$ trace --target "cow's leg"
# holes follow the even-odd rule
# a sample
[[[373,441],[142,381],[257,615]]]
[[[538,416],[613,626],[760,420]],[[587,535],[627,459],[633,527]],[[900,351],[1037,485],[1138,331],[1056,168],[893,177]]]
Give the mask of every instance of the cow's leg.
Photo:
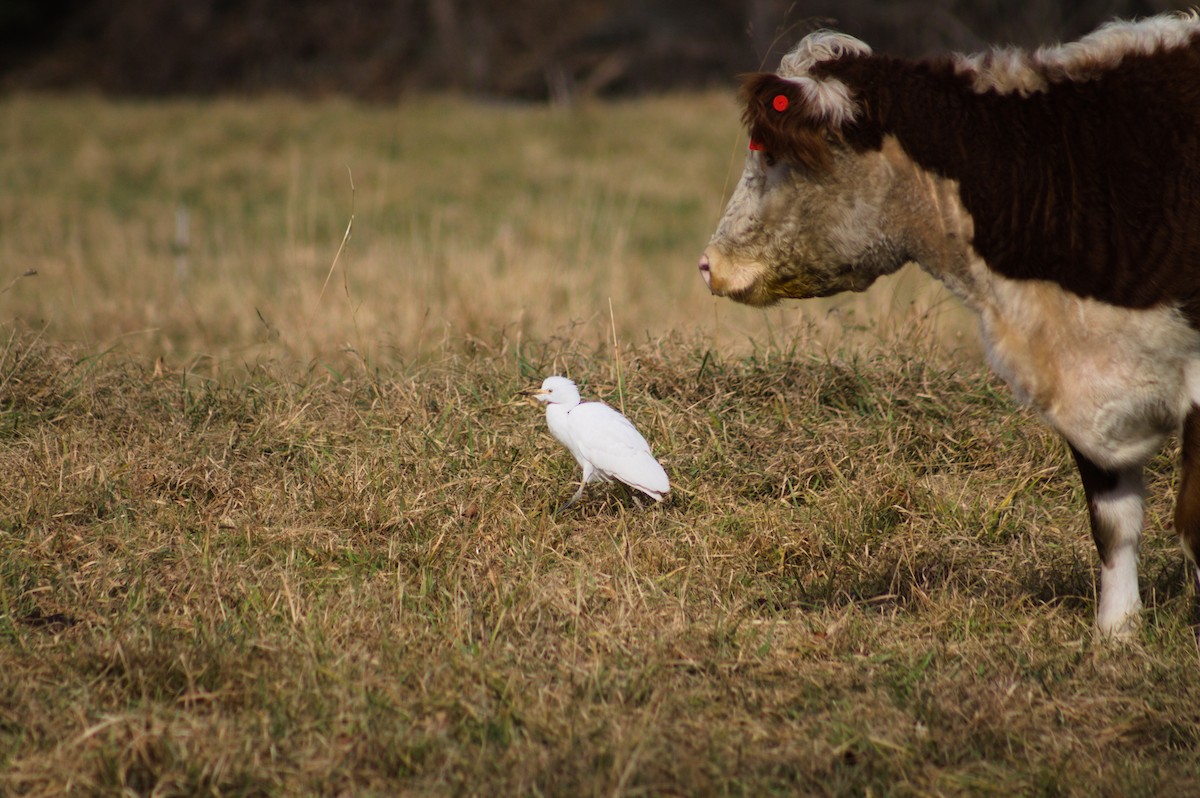
[[[1093,538],[1100,558],[1100,591],[1096,625],[1102,634],[1117,637],[1127,637],[1135,631],[1141,606],[1138,587],[1137,561],[1139,540],[1143,521],[1143,485],[1141,465],[1111,471],[1096,464],[1072,446],[1071,450],[1078,466],[1087,500]]]
[[[1200,622],[1200,409],[1194,404],[1184,423],[1182,442],[1182,459],[1180,485],[1175,512],[1174,523],[1183,549],[1195,568],[1198,595],[1194,600],[1196,620]]]

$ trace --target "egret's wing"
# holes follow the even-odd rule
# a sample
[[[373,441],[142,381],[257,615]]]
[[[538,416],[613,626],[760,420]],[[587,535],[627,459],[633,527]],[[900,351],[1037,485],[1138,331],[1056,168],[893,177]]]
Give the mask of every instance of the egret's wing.
[[[580,454],[585,458],[601,473],[646,493],[657,500],[669,491],[669,481],[665,472],[652,454],[646,441],[629,420],[613,408],[598,402],[587,402],[572,408],[568,415],[571,437]]]

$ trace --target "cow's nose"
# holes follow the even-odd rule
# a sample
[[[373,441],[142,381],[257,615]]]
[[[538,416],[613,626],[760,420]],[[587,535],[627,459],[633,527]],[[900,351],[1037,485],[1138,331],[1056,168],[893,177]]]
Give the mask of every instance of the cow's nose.
[[[711,265],[707,254],[703,254],[700,259],[698,267],[707,287],[711,288]]]

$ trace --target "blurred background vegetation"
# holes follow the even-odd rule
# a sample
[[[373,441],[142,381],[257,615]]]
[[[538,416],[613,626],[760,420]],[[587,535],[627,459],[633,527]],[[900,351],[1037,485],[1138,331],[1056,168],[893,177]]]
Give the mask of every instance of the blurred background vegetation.
[[[410,93],[451,90],[479,97],[555,101],[731,85],[738,73],[773,64],[804,32],[832,25],[863,38],[877,48],[914,56],[947,49],[975,50],[987,43],[1030,45],[1077,37],[1109,18],[1147,15],[1190,5],[1166,0],[973,0],[894,1],[874,0],[549,0],[345,0],[341,3],[301,0],[0,0],[0,87],[6,90],[91,90],[127,96],[295,93],[304,96],[335,94],[385,101]]]

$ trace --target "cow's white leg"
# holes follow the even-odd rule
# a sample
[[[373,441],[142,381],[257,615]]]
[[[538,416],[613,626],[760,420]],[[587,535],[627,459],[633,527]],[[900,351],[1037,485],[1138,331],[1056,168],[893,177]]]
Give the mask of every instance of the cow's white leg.
[[[1100,558],[1100,592],[1096,623],[1102,635],[1114,637],[1128,637],[1136,630],[1142,605],[1139,594],[1137,562],[1139,542],[1143,523],[1143,482],[1141,465],[1114,471],[1100,467],[1072,446],[1087,498],[1093,538]]]
[[[1138,545],[1143,522],[1143,504],[1141,468],[1129,478],[1124,473],[1115,491],[1098,494],[1090,504],[1096,509],[1092,512],[1103,528],[1102,534],[1109,535],[1104,545],[1096,543],[1101,556],[1099,605],[1097,613],[1097,626],[1103,634],[1119,637],[1129,636],[1135,630],[1142,604],[1139,596],[1138,573]],[[1093,529],[1094,538],[1098,533]]]

